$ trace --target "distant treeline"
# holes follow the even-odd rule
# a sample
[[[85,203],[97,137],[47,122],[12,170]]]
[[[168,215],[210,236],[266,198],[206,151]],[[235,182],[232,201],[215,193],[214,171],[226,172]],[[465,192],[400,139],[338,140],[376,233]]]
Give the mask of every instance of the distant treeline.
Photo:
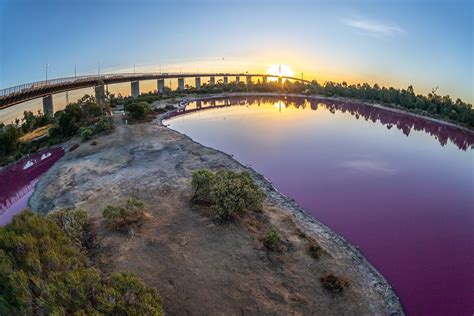
[[[460,99],[452,100],[449,95],[443,96],[438,95],[434,92],[427,95],[415,94],[413,87],[411,85],[406,89],[400,89],[380,87],[376,84],[372,86],[366,83],[363,84],[349,85],[344,82],[342,83],[327,82],[321,86],[314,80],[311,85],[312,93],[321,94],[327,96],[338,96],[358,99],[363,100],[379,102],[385,105],[397,105],[409,110],[422,114],[428,113],[435,117],[453,121],[469,127],[474,127],[474,112],[471,104],[465,103]]]

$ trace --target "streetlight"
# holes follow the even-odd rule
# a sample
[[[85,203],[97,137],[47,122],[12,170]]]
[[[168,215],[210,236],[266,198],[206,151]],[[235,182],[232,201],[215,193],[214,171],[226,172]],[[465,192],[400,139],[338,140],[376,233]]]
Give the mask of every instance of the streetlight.
[[[45,65],[46,71],[45,69],[46,75],[46,83],[48,80],[48,68],[49,64],[47,64]]]

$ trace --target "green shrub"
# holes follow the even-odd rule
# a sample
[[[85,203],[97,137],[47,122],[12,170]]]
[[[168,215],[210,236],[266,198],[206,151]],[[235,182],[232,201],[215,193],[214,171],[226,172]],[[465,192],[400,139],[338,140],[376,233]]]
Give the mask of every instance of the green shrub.
[[[151,111],[150,105],[146,102],[132,102],[134,103],[125,104],[124,109],[131,118],[137,120],[144,120]]]
[[[277,250],[278,244],[280,243],[281,239],[281,237],[277,231],[273,228],[267,232],[267,233],[264,239],[263,243],[265,247],[271,250]]]
[[[109,308],[108,314],[115,315],[163,315],[162,306],[162,300],[157,291],[144,285],[142,281],[133,275],[128,273],[120,273],[112,276],[109,283],[111,290],[107,292],[107,295],[102,295],[102,306],[112,306],[112,309]]]
[[[342,293],[344,289],[344,288],[348,286],[348,282],[343,280],[332,273],[328,273],[320,277],[320,281],[325,289],[332,293],[337,294]]]
[[[0,157],[9,155],[15,152],[19,147],[19,139],[21,135],[21,130],[14,125],[10,124],[0,128]]]
[[[113,118],[110,116],[102,116],[98,121],[95,126],[94,129],[96,134],[103,132],[108,132],[114,129],[114,125]]]
[[[214,173],[209,170],[205,169],[201,169],[193,172],[192,177],[192,185],[195,191],[194,190],[193,200],[203,202],[209,202],[210,196],[211,185],[214,178]]]
[[[104,208],[103,215],[110,229],[120,229],[128,226],[132,224],[140,222],[144,218],[145,212],[144,205],[142,201],[136,199],[130,198],[127,202],[125,207],[115,206],[109,205]]]
[[[90,248],[89,218],[89,217],[86,211],[82,209],[77,209],[63,208],[65,209],[56,210],[48,213],[46,218],[55,222],[72,242],[77,246],[84,247],[85,249]]]
[[[28,210],[14,217],[11,223],[0,229],[0,315],[135,315],[162,315],[162,301],[156,290],[148,287],[131,274],[114,274],[110,278],[106,278],[96,269],[88,265],[88,260],[67,236],[56,223],[57,218],[65,218],[56,214],[48,218],[37,215]],[[70,227],[65,226],[69,232]],[[67,211],[67,217],[71,216]]]
[[[257,210],[261,208],[265,195],[256,185],[248,172],[243,172],[239,173],[227,170],[221,170],[214,174],[208,170],[199,170],[193,173],[193,177],[192,184],[195,190],[194,200],[199,201],[205,201],[211,203],[211,209],[215,217],[222,220],[229,220],[235,212],[241,212],[246,209],[251,210]]]
[[[79,130],[79,134],[82,141],[86,141],[91,139],[94,134],[94,132],[91,128],[87,127],[81,127]]]

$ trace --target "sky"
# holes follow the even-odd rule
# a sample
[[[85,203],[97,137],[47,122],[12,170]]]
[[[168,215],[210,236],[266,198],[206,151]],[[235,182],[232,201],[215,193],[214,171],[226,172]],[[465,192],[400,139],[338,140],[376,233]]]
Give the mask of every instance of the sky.
[[[473,102],[474,47],[473,38],[473,0],[432,1],[301,1],[256,0],[250,1],[153,1],[95,0],[45,1],[0,0],[0,88],[46,79],[46,64],[49,79],[74,75],[75,67],[78,75],[96,74],[100,63],[100,73],[127,71],[146,72],[236,71],[263,72],[272,65],[285,64],[293,69],[295,76],[318,80],[321,84],[328,80],[352,83],[367,83],[404,88],[411,84],[417,93],[425,94],[438,87],[437,93]]]

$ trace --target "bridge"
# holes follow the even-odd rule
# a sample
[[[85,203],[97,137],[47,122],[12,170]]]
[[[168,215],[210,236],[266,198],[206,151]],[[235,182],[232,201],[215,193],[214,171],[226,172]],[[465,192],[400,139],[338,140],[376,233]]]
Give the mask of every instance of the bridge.
[[[187,78],[194,78],[195,82],[195,88],[200,90],[201,84],[201,78],[208,76],[210,85],[216,85],[216,77],[223,78],[224,85],[229,83],[229,77],[234,77],[237,82],[241,82],[240,78],[246,78],[247,84],[251,82],[254,77],[262,78],[262,82],[267,82],[267,78],[277,78],[279,83],[284,79],[307,83],[311,82],[301,78],[264,74],[234,73],[142,73],[138,74],[122,73],[113,74],[93,75],[61,78],[24,84],[0,90],[0,110],[13,106],[20,103],[38,98],[43,98],[43,113],[48,114],[53,114],[53,94],[84,88],[95,87],[96,100],[102,100],[105,96],[104,85],[128,82],[131,82],[131,94],[135,99],[140,93],[139,81],[148,80],[157,80],[157,93],[163,93],[165,85],[164,79],[178,79],[178,85],[177,90],[185,90],[184,80]]]

